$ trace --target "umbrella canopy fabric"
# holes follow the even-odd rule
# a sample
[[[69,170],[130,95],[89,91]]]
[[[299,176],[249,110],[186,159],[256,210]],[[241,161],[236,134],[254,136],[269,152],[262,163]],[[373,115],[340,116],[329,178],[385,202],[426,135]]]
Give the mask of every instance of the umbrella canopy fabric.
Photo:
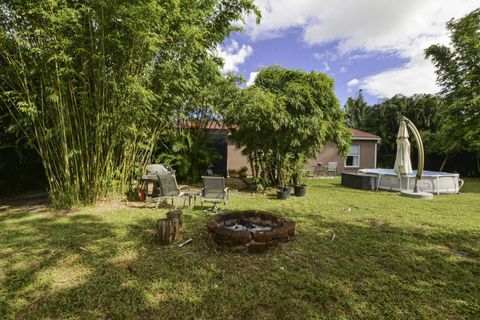
[[[408,140],[409,134],[408,136],[407,126],[405,121],[401,121],[399,129],[397,136],[397,150],[395,163],[394,168],[395,172],[400,176],[412,174],[412,169],[410,155],[410,143]]]

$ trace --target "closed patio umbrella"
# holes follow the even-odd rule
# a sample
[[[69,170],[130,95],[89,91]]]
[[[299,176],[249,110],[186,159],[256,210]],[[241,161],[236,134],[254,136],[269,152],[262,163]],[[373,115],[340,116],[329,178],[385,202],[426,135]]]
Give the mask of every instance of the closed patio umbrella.
[[[397,136],[397,150],[395,163],[394,168],[395,172],[400,176],[408,175],[412,173],[412,169],[410,155],[410,143],[408,139],[409,135],[407,130],[407,126],[405,121],[401,121],[399,129]]]

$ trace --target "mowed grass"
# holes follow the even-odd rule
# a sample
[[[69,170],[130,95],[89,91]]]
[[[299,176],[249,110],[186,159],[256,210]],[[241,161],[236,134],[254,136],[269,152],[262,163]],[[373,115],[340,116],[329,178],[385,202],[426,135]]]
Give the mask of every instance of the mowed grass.
[[[6,211],[0,213],[0,318],[11,319],[65,318],[70,319],[192,319],[334,319],[480,319],[480,180],[467,180],[464,194],[435,197],[432,202],[403,198],[394,193],[361,191],[341,187],[338,179],[310,181],[306,197],[281,201],[260,193],[233,193],[225,210],[248,209],[266,210],[292,218],[298,223],[296,239],[275,250],[256,255],[223,252],[211,246],[206,237],[204,226],[208,216],[200,210],[185,209],[185,224],[182,239],[193,238],[193,243],[182,248],[157,245],[154,240],[156,219],[164,216],[168,208],[159,210],[133,208],[122,205],[104,205],[80,209],[72,213]]]

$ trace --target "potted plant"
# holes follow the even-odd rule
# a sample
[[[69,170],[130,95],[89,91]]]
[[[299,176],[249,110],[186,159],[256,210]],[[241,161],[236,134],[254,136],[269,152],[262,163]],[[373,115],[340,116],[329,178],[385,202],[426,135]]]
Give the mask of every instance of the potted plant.
[[[291,186],[286,183],[287,182],[291,180],[292,174],[293,173],[290,160],[291,160],[291,155],[288,154],[281,159],[283,160],[279,162],[280,166],[279,170],[278,171],[278,177],[280,185],[277,189],[277,198],[280,199],[288,199],[291,193]]]
[[[293,165],[293,172],[294,172],[292,176],[294,184],[294,192],[295,196],[300,197],[301,197],[305,196],[306,192],[305,175],[304,169],[306,160],[304,156],[302,154]]]
[[[295,196],[300,197],[301,197],[305,196],[306,192],[306,184],[302,183],[304,181],[300,182],[301,180],[300,178],[298,184],[294,185],[294,192]]]
[[[290,187],[281,187],[277,188],[277,199],[281,199],[284,200],[289,198],[290,194]]]

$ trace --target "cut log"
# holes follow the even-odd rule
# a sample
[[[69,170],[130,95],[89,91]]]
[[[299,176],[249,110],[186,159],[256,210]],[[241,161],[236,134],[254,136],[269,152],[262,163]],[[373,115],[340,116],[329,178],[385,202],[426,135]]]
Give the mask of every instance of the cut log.
[[[157,239],[160,244],[170,244],[179,238],[179,234],[180,228],[179,219],[175,218],[170,219],[166,218],[157,220]]]
[[[166,214],[166,218],[169,219],[173,219],[175,218],[179,220],[179,225],[181,229],[183,226],[183,212],[180,210],[173,210],[175,211],[171,211]]]

